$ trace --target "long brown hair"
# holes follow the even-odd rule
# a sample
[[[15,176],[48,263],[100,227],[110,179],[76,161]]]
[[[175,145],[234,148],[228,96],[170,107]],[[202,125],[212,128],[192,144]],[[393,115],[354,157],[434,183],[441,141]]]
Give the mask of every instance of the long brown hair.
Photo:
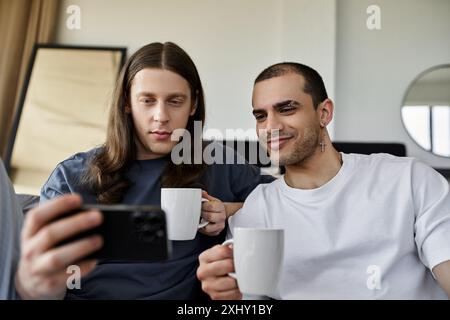
[[[125,112],[125,106],[131,104],[129,95],[133,79],[137,72],[145,68],[155,68],[169,70],[176,73],[185,79],[189,84],[191,92],[192,101],[196,103],[196,111],[189,119],[186,129],[191,133],[191,146],[194,146],[194,121],[201,121],[203,129],[205,118],[205,107],[203,90],[199,75],[194,63],[187,53],[174,43],[167,42],[163,43],[151,43],[136,51],[125,63],[118,78],[114,93],[108,121],[106,142],[93,157],[84,178],[85,182],[95,194],[99,203],[108,204],[119,203],[132,183],[125,176],[125,172],[136,159],[135,129],[131,114]],[[198,183],[206,167],[205,163],[197,164],[182,164],[176,165],[169,159],[161,180],[162,187],[187,187]]]

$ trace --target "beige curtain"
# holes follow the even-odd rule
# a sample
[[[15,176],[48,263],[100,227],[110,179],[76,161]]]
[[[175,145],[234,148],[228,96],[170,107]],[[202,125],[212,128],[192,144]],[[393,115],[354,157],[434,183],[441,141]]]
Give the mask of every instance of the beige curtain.
[[[59,0],[0,0],[0,155],[4,155],[8,138],[10,131],[15,110],[17,104],[33,46],[36,43],[48,43],[53,41],[58,11]]]

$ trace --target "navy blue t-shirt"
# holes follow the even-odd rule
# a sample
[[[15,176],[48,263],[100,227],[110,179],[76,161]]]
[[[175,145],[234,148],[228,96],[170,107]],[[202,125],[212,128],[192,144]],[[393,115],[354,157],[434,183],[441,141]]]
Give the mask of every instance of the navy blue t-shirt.
[[[147,263],[127,263],[107,262],[99,263],[93,271],[81,281],[81,289],[68,290],[66,299],[201,299],[206,297],[196,276],[199,254],[205,250],[223,241],[225,232],[213,237],[197,233],[195,239],[186,241],[172,241],[172,255],[170,259],[163,262]],[[224,202],[243,202],[251,192],[258,184],[272,182],[274,177],[266,175],[261,175],[259,168],[248,164],[213,164],[208,166],[202,179],[207,185],[208,193]],[[97,203],[95,195],[81,183],[80,177],[89,165],[89,161],[98,149],[94,149],[87,152],[77,154],[59,164],[55,169],[41,191],[41,202],[69,193],[77,193],[82,196],[84,203]],[[122,203],[126,204],[147,205],[160,205],[161,176],[170,157],[164,157],[159,159],[147,160],[136,160],[125,174],[132,184],[124,196]]]

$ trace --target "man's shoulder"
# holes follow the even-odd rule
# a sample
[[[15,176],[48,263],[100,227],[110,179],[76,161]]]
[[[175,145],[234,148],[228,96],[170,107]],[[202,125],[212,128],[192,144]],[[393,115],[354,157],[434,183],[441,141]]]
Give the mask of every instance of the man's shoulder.
[[[262,183],[257,186],[249,195],[246,200],[245,203],[250,202],[261,201],[269,197],[269,196],[274,194],[280,187],[280,183],[282,178],[279,178],[267,183]]]
[[[415,158],[411,157],[401,157],[386,153],[378,153],[366,154],[350,153],[348,154],[344,154],[348,157],[351,157],[359,161],[366,162],[374,162],[395,163],[405,163],[410,162],[415,160]]]
[[[83,194],[85,191],[83,184],[83,178],[85,171],[88,167],[90,159],[101,149],[96,148],[85,152],[79,152],[60,162],[52,172],[43,186],[41,190],[41,203],[62,194],[72,192],[76,192]]]
[[[62,169],[66,171],[78,171],[83,169],[87,166],[89,162],[101,149],[102,148],[95,148],[90,150],[82,152],[77,153],[62,161],[58,164],[56,168],[58,169]]]
[[[62,182],[60,181],[65,181],[68,183],[72,183],[79,182],[81,177],[85,171],[88,167],[90,161],[93,157],[101,148],[96,148],[83,152],[77,153],[62,161],[55,167],[44,186],[55,183],[55,181]]]
[[[432,177],[436,179],[443,179],[439,173],[429,165],[414,157],[400,157],[389,154],[380,153],[378,154],[365,155],[361,154],[346,154],[347,159],[352,159],[356,165],[356,168],[362,171],[380,173],[384,176],[392,178],[397,177],[410,177],[417,182],[421,178],[427,179]]]
[[[412,157],[400,157],[385,153],[375,153],[370,155],[362,154],[345,154],[345,156],[355,162],[358,167],[377,167],[386,169],[390,168],[395,169],[404,169],[409,168],[415,164],[418,160]]]

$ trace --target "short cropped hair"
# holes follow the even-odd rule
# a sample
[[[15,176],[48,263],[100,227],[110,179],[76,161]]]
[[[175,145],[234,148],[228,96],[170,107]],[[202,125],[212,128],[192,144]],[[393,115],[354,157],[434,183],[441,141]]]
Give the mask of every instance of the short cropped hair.
[[[259,74],[255,80],[254,84],[255,84],[261,81],[285,75],[291,73],[300,74],[305,80],[305,84],[303,90],[306,94],[309,94],[312,98],[314,108],[317,108],[319,104],[328,98],[325,86],[322,78],[318,72],[312,68],[308,66],[299,63],[289,62],[281,62],[268,67]]]

